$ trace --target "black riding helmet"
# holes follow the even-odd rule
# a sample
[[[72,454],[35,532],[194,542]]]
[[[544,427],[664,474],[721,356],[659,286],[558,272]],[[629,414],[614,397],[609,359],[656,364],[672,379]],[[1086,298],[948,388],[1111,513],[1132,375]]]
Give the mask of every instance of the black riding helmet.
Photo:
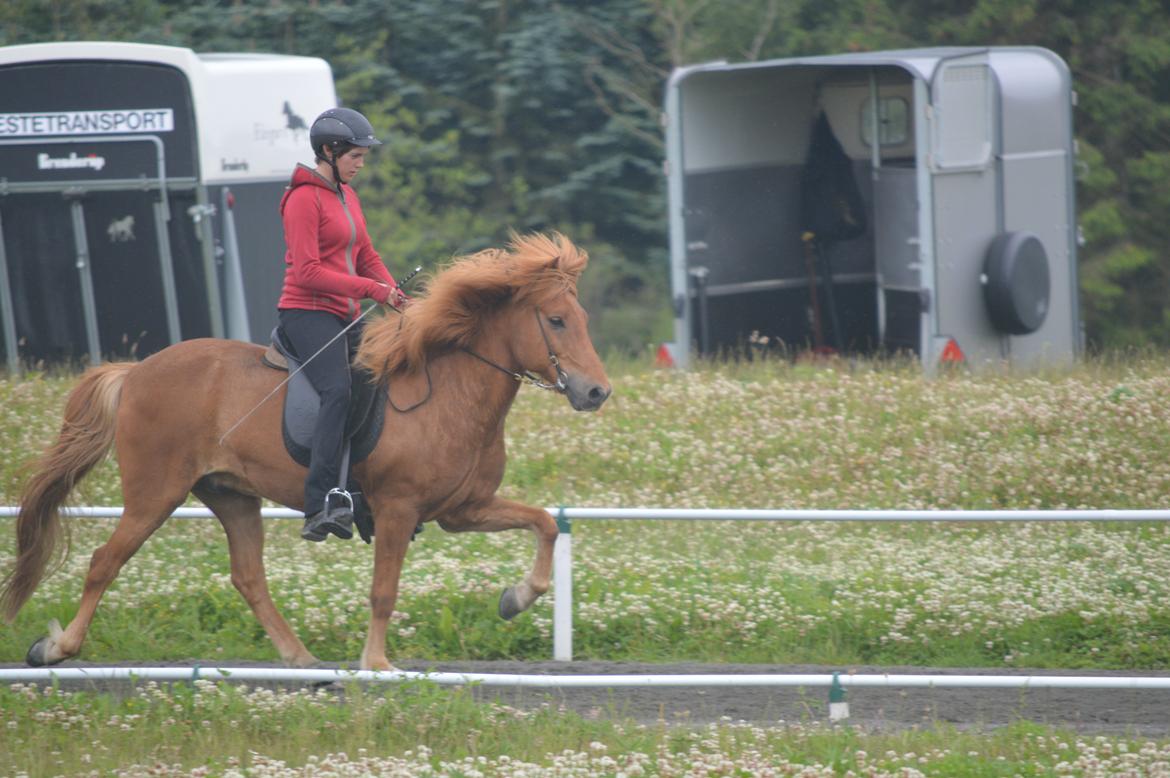
[[[382,144],[375,136],[370,122],[359,112],[346,108],[333,108],[325,111],[315,119],[310,129],[310,140],[316,159],[328,162],[333,170],[334,180],[338,191],[344,197],[341,181],[335,158],[352,147],[370,147]],[[333,159],[326,157],[323,150],[327,145],[333,152]]]
[[[310,140],[315,156],[320,159],[325,159],[322,152],[322,146],[328,146],[336,152],[343,145],[369,147],[380,145],[380,141],[376,138],[371,124],[360,112],[346,108],[334,108],[325,111],[315,119],[310,129]]]

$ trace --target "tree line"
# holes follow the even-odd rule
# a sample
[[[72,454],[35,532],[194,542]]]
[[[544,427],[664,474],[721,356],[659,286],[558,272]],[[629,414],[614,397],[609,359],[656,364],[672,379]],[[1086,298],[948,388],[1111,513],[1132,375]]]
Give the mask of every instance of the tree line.
[[[69,40],[113,40],[185,46],[198,51],[258,51],[318,56],[331,62],[342,102],[367,114],[387,141],[363,173],[362,195],[375,243],[396,271],[502,242],[510,230],[560,229],[588,247],[593,258],[582,293],[594,316],[595,338],[608,348],[635,350],[670,335],[667,283],[664,147],[659,121],[664,84],[674,66],[714,59],[746,60],[939,45],[1036,45],[1050,48],[1069,62],[1079,99],[1075,110],[1081,304],[1089,342],[1096,347],[1170,346],[1170,184],[1170,8],[1157,0],[688,0],[208,0],[9,0],[0,7],[0,45]]]

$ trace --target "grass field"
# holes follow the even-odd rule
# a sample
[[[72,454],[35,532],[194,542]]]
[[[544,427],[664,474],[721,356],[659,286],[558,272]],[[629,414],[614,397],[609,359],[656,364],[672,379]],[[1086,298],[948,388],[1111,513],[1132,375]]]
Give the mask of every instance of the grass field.
[[[351,689],[341,696],[325,691],[278,692],[201,682],[163,687],[148,683],[122,698],[16,685],[0,692],[0,766],[6,775],[231,776],[450,776],[454,778],[640,776],[920,776],[1170,776],[1170,743],[1115,736],[1082,737],[1022,722],[992,732],[960,731],[942,724],[925,731],[874,733],[804,721],[766,727],[727,722],[698,727],[634,724],[608,718],[586,719],[552,706],[527,711],[473,701],[467,692],[424,685],[378,691]]]
[[[679,374],[611,364],[615,395],[599,414],[573,414],[561,398],[525,389],[509,420],[509,466],[503,493],[534,504],[615,507],[915,508],[1164,508],[1170,495],[1170,361],[1136,356],[1042,374],[922,377],[913,366],[890,364],[810,366],[760,362]],[[575,655],[618,660],[1138,669],[1170,667],[1170,525],[733,523],[579,522],[575,527]],[[246,693],[206,690],[234,711],[202,719],[186,707],[181,720],[253,768],[248,743],[271,743],[259,757],[301,764],[312,754],[359,762],[358,742],[368,742],[366,758],[403,760],[364,770],[380,774],[417,774],[423,765],[483,756],[486,761],[435,774],[545,774],[563,751],[589,775],[675,774],[665,764],[688,753],[721,755],[749,775],[748,759],[810,767],[811,773],[903,774],[903,770],[976,775],[1096,774],[1077,760],[1148,760],[1137,774],[1155,774],[1168,746],[1115,739],[1096,744],[1025,725],[995,734],[905,733],[900,745],[808,725],[763,731],[733,725],[682,735],[613,722],[587,722],[564,712],[520,714],[506,725],[493,710],[435,689],[367,699],[369,710],[325,708],[339,730],[362,732],[357,719],[403,705],[410,721],[452,714],[481,734],[473,748],[451,734],[296,739],[223,726],[255,704]],[[275,659],[274,651],[229,581],[222,533],[212,521],[176,520],[168,523],[129,564],[103,601],[81,657],[88,660]],[[389,644],[391,656],[435,659],[548,658],[551,654],[551,605],[547,600],[509,624],[494,616],[499,589],[520,579],[530,562],[533,542],[519,533],[453,537],[430,526],[411,547]],[[315,654],[326,660],[355,661],[364,637],[371,554],[363,543],[302,543],[295,522],[271,522],[266,557],[276,601]],[[23,754],[39,737],[59,739],[36,747],[60,751],[60,771],[83,770],[80,741],[61,726],[62,711],[99,709],[98,718],[140,716],[130,731],[146,732],[171,703],[64,696],[24,690],[1,692],[0,754]],[[0,383],[0,503],[14,504],[24,465],[54,436],[69,377],[38,376]],[[60,572],[46,580],[14,624],[0,630],[0,661],[17,662],[50,618],[70,619],[90,552],[110,533],[111,521],[74,521],[73,552]],[[141,736],[116,765],[171,763],[190,769],[208,751],[187,748],[200,737]],[[82,488],[77,504],[120,504],[115,467],[107,462]],[[503,732],[513,725],[539,734],[533,750],[508,750]],[[321,730],[313,700],[290,701],[298,727]],[[0,568],[10,563],[14,539],[0,520]],[[51,722],[40,734],[29,731],[36,720]],[[282,773],[268,762],[257,774]]]

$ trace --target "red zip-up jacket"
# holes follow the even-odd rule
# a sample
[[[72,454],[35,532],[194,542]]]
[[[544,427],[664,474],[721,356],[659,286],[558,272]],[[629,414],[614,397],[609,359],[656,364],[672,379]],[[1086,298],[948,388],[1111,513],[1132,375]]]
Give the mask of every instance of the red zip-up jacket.
[[[358,300],[368,297],[384,303],[396,284],[371,243],[356,192],[348,185],[342,184],[344,199],[330,183],[309,166],[298,164],[280,203],[286,245],[284,285],[277,309],[325,310],[350,320],[358,315]]]

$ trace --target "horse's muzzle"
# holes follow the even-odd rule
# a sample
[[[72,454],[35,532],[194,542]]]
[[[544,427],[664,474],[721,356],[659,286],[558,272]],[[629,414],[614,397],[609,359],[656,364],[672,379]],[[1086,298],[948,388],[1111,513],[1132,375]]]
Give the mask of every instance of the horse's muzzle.
[[[573,409],[579,411],[597,411],[610,395],[613,390],[608,384],[604,385],[596,383],[592,380],[578,376],[568,376],[565,382],[565,393]]]

